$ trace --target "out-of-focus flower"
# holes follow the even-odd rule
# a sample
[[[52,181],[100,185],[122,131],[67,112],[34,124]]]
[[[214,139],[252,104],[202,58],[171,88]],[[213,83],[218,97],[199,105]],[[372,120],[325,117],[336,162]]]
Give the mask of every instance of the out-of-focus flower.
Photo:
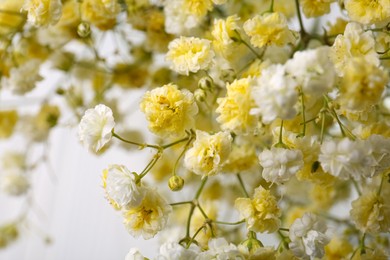
[[[28,21],[35,26],[39,27],[40,26],[54,25],[58,22],[61,16],[62,12],[62,5],[61,0],[26,0],[23,9],[28,12]]]
[[[234,42],[233,38],[237,35],[236,34],[235,30],[238,30],[239,28],[238,22],[240,18],[236,15],[233,15],[226,18],[225,20],[221,19],[214,20],[214,24],[212,30],[213,42],[213,46],[216,51],[225,57],[229,57],[232,53],[234,49]]]
[[[25,94],[25,93],[29,92],[35,88],[37,82],[43,79],[39,73],[41,61],[37,59],[31,59],[17,67],[11,68],[10,72],[8,77],[3,77],[2,81],[2,85],[5,89],[9,89],[13,93],[19,95]]]
[[[366,192],[357,199],[352,202],[352,208],[350,212],[350,215],[355,224],[357,228],[363,232],[367,232],[375,234],[382,232],[390,232],[390,201],[378,195],[376,191],[370,191]]]
[[[6,111],[0,111],[0,138],[7,138],[11,136],[13,134],[15,126],[17,122],[19,117],[17,111],[15,110],[8,110]]]
[[[235,204],[235,208],[239,211],[241,216],[246,220],[248,230],[256,232],[263,232],[272,233],[278,230],[280,223],[281,212],[277,204],[276,198],[272,195],[270,191],[265,189],[261,187],[256,188],[252,199],[246,198],[240,198],[236,199]]]
[[[374,1],[370,0],[345,0],[345,8],[348,12],[348,16],[354,21],[364,24],[370,24],[377,23],[388,20],[390,16],[390,0],[378,0]]]
[[[24,194],[29,190],[30,186],[30,182],[27,175],[23,173],[20,169],[13,168],[5,171],[1,173],[0,178],[0,189],[7,194],[13,196],[19,196]]]
[[[122,208],[127,208],[137,206],[140,204],[144,196],[144,190],[141,185],[136,183],[136,179],[134,174],[129,171],[125,166],[121,165],[109,165],[108,168],[103,171],[103,187],[107,195],[108,199],[113,201],[117,207]]]
[[[195,73],[201,70],[205,70],[209,68],[212,62],[214,57],[214,53],[211,47],[211,42],[208,40],[192,37],[187,37],[181,36],[180,38],[176,39],[169,43],[168,48],[169,50],[166,55],[166,60],[170,63],[171,69],[181,74],[187,75],[191,72]]]
[[[314,49],[296,52],[295,53],[293,59],[290,59],[286,64],[286,72],[292,75],[302,89],[304,94],[317,98],[330,91],[331,91],[334,84],[336,75],[334,70],[333,65],[329,59],[330,48],[325,46]]]
[[[208,176],[216,174],[221,170],[231,151],[231,146],[232,138],[230,134],[226,132],[219,132],[213,135],[207,133],[199,130],[196,130],[196,139],[193,144],[193,147],[187,151],[185,155],[184,162],[186,168],[194,172],[195,174]]]
[[[262,175],[265,180],[269,182],[280,184],[287,181],[301,169],[303,165],[303,156],[300,150],[293,149],[291,150],[289,149],[272,147],[270,150],[264,150],[260,153],[259,158],[260,165],[263,167]]]
[[[188,248],[186,248],[179,244],[174,242],[168,242],[161,245],[159,250],[159,254],[157,255],[156,260],[165,260],[178,259],[189,260],[193,260],[197,259],[198,254],[201,252],[200,248],[194,244],[193,244]]]
[[[219,260],[228,259],[245,259],[245,257],[240,253],[238,249],[234,244],[230,243],[227,242],[225,238],[221,237],[222,238],[215,238],[210,240],[209,243],[209,249],[199,254],[198,259],[210,260],[215,259]]]
[[[256,108],[252,109],[252,113],[261,115],[263,123],[268,124],[277,118],[284,119],[292,119],[296,114],[295,106],[298,100],[298,94],[295,88],[296,88],[297,84],[293,78],[286,74],[285,66],[279,65],[271,65],[262,71],[261,76],[257,78],[252,89],[252,96],[257,106]]]
[[[10,223],[0,227],[0,249],[3,248],[4,248],[17,239],[19,235],[19,229],[17,225],[17,223]]]
[[[302,7],[302,9],[306,17],[316,17],[321,16],[330,12],[330,4],[336,0],[315,0],[317,1],[309,0],[300,0],[300,3]]]
[[[119,2],[115,0],[83,0],[81,4],[81,11],[83,20],[92,24],[99,28],[101,30],[107,30],[111,29],[116,25],[117,21],[117,17],[121,9]]]
[[[150,188],[146,190],[144,198],[138,206],[129,208],[123,210],[124,222],[125,226],[128,231],[132,236],[137,237],[141,236],[145,239],[151,239],[160,231],[165,227],[168,221],[168,217],[172,210],[172,207],[166,202],[164,198],[160,196],[156,190]]]
[[[218,106],[216,112],[221,115],[216,119],[221,125],[222,129],[234,132],[238,134],[254,132],[252,131],[257,127],[258,120],[255,116],[250,114],[250,112],[255,106],[254,100],[251,95],[251,78],[245,78],[236,80],[226,86],[227,90],[226,97],[220,98],[217,99]]]
[[[149,123],[149,128],[152,132],[161,137],[173,137],[182,136],[185,134],[185,130],[191,129],[194,125],[194,116],[197,114],[198,110],[193,94],[189,91],[185,89],[179,90],[177,86],[173,84],[168,84],[158,88],[156,88],[151,91],[146,92],[140,105],[141,111],[145,113],[146,118]]]
[[[330,239],[326,234],[327,228],[325,221],[321,220],[315,215],[311,213],[305,213],[302,218],[297,219],[291,226],[289,232],[291,241],[289,244],[290,249],[292,250],[295,255],[303,259],[309,259],[320,258],[324,256],[325,251],[324,246],[329,243]]]
[[[125,258],[125,260],[143,260],[145,259],[143,255],[141,253],[138,248],[131,248]]]
[[[295,43],[297,39],[296,32],[292,31],[288,28],[287,21],[286,17],[281,13],[276,12],[272,13],[266,13],[262,15],[257,15],[251,19],[247,20],[244,24],[243,27],[247,35],[250,36],[250,40],[253,45],[260,48],[264,46],[273,45],[283,46],[290,43],[293,44]]]
[[[98,104],[95,108],[87,110],[81,120],[78,129],[78,134],[81,142],[90,150],[94,152],[98,152],[103,146],[111,140],[112,135],[112,131],[115,125],[113,114],[111,109],[103,104]]]

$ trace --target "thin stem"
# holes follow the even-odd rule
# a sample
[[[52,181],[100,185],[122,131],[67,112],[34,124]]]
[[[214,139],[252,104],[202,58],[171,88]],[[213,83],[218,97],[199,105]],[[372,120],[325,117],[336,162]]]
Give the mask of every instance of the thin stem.
[[[299,89],[299,90],[301,98],[302,108],[302,113],[303,125],[302,136],[305,136],[306,132],[306,118],[305,109],[304,94],[301,87],[300,89]]]
[[[240,174],[238,174],[236,175],[239,182],[240,186],[241,187],[244,194],[246,198],[249,198],[249,195],[247,191],[246,190],[244,183]]]
[[[142,179],[154,166],[160,158],[162,154],[160,151],[158,152],[157,152],[153,158],[141,173],[140,173],[138,177],[138,181]]]
[[[206,220],[210,220],[209,219],[207,215],[203,209],[200,205],[201,204],[197,204],[197,206],[199,209],[201,213]]]
[[[289,229],[287,228],[279,228],[280,231],[284,231],[289,232]]]
[[[269,11],[272,12],[274,11],[274,0],[271,0],[270,8]]]
[[[170,203],[171,206],[175,206],[187,204],[193,204],[193,201],[182,201],[184,202],[180,202]]]
[[[184,138],[183,138],[168,144],[162,145],[161,148],[165,149],[175,145],[182,142],[186,141],[192,138],[193,137],[188,137],[188,136]]]
[[[189,247],[195,239],[197,235],[198,235],[201,230],[205,228],[205,225],[202,225],[195,233],[191,238],[186,247],[188,249]]]
[[[382,176],[380,184],[377,192],[377,196],[380,196],[382,190],[383,184],[386,174],[382,174]]]
[[[359,196],[363,195],[362,194],[362,193],[359,187],[357,182],[355,181],[357,180],[352,179],[352,182]]]
[[[300,11],[299,0],[295,0],[296,7],[298,19],[299,19],[299,22],[301,30],[300,33],[302,38],[306,35],[306,31],[305,31],[302,19],[301,13]]]
[[[198,190],[197,190],[195,198],[196,200],[199,199],[199,198],[204,187],[208,179],[208,178],[206,175],[204,178],[203,176],[202,182]]]
[[[192,135],[188,140],[188,141],[183,149],[181,153],[177,159],[174,166],[173,173],[174,177],[176,174],[176,170],[179,162],[188,148],[188,147],[192,141],[193,139]]]
[[[257,58],[261,60],[262,59],[262,55],[258,54],[254,48],[248,43],[242,39],[239,41],[244,44]]]
[[[320,140],[320,144],[324,143],[323,142],[324,137],[325,125],[325,113],[323,110],[321,113],[321,125]]]
[[[289,244],[286,236],[283,235],[279,229],[277,232],[282,241],[283,246],[287,249],[289,249]]]
[[[191,206],[187,220],[186,231],[186,237],[189,237],[190,233],[190,227],[191,221],[193,214],[194,211],[196,206],[194,205],[196,204],[192,204]]]
[[[245,223],[245,219],[235,222],[231,222],[217,221],[213,221],[213,223],[223,225],[238,225],[244,223]]]
[[[112,136],[126,143],[139,146],[142,150],[145,147],[153,148],[155,149],[159,149],[157,150],[161,149],[161,147],[156,145],[154,145],[143,143],[144,144],[136,142],[127,140],[121,137],[117,134],[116,134],[113,129],[112,134]]]

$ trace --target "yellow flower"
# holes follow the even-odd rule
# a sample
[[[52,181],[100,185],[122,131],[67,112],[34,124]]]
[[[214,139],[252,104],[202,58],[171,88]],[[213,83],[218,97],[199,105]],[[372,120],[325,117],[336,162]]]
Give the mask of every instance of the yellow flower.
[[[343,75],[344,69],[348,67],[347,64],[350,59],[356,57],[360,57],[364,58],[366,62],[378,66],[379,64],[379,59],[375,49],[375,41],[373,35],[371,31],[364,31],[361,25],[356,23],[349,23],[345,29],[344,35],[338,35],[332,47],[330,55],[331,59],[335,65],[336,72],[341,76]]]
[[[226,172],[233,173],[235,174],[244,172],[255,168],[258,164],[258,158],[256,154],[256,150],[254,145],[248,144],[238,145],[235,144],[232,146],[232,150],[229,156],[227,161],[224,166],[223,171]]]
[[[254,194],[253,199],[245,198],[237,198],[235,202],[235,208],[239,211],[241,216],[246,219],[248,231],[249,230],[256,232],[263,232],[272,233],[278,230],[280,226],[280,220],[281,212],[277,204],[276,198],[272,195],[270,191],[265,189],[260,186],[256,189]]]
[[[188,10],[189,13],[198,17],[202,17],[206,16],[207,12],[212,10],[213,8],[213,2],[210,0],[183,0],[183,10]]]
[[[351,219],[353,220],[357,228],[363,232],[367,232],[375,234],[381,232],[390,232],[390,205],[383,197],[379,196],[376,191],[370,191],[365,193],[357,199],[352,202],[352,208],[350,212]]]
[[[300,3],[302,7],[304,13],[306,17],[316,17],[321,16],[330,12],[330,6],[333,1],[334,3],[334,0],[300,0]]]
[[[354,21],[364,24],[370,24],[377,23],[388,20],[390,16],[390,0],[345,0],[345,8],[347,11],[350,18]]]
[[[386,85],[389,79],[386,71],[372,64],[366,62],[366,60],[362,58],[355,58],[348,62],[344,71],[344,76],[341,81],[339,102],[342,107],[350,110],[359,111],[366,110],[379,102]]]
[[[249,133],[253,131],[257,125],[258,120],[256,116],[250,114],[251,109],[255,108],[255,103],[251,96],[251,78],[244,78],[237,80],[237,79],[230,84],[228,83],[226,87],[227,91],[226,97],[220,98],[217,99],[218,106],[216,112],[221,115],[216,119],[221,125],[222,129],[234,132],[238,134],[245,133]]]
[[[123,210],[124,223],[129,233],[133,236],[137,238],[141,235],[145,239],[150,239],[154,237],[158,232],[165,228],[168,221],[168,216],[171,212],[172,208],[156,191],[152,189],[148,189],[146,193],[144,198],[139,206],[134,207],[127,209]]]
[[[22,25],[23,24],[24,16],[20,11],[22,8],[24,0],[2,0],[4,1],[0,1],[0,10],[5,10],[9,11],[9,13],[5,12],[0,12],[0,35],[4,35],[9,33],[12,31],[17,27]]]
[[[61,0],[26,0],[23,9],[28,12],[28,21],[35,26],[43,26],[52,25],[58,22],[61,16],[62,10],[62,5]]]
[[[226,20],[220,19],[214,20],[214,24],[211,33],[213,37],[213,46],[216,51],[225,57],[229,57],[232,53],[234,49],[234,41],[232,40],[236,35],[235,29],[236,30],[240,29],[237,23],[240,19],[237,15],[233,15],[226,18]]]
[[[335,36],[339,34],[343,34],[348,23],[349,22],[341,18],[337,18],[335,22],[333,23],[328,22],[327,24],[329,27],[329,29],[327,31],[327,35],[330,36]]]
[[[119,3],[115,0],[84,0],[81,5],[81,10],[82,16],[85,21],[90,23],[94,25],[101,30],[110,30],[115,26],[117,22],[116,20],[117,16],[121,10]]]
[[[197,73],[200,70],[208,69],[212,62],[214,57],[214,53],[211,49],[211,42],[208,40],[192,37],[185,37],[181,36],[180,38],[176,39],[169,43],[168,47],[169,51],[166,55],[166,60],[170,62],[171,68],[178,73],[186,75],[189,75],[189,72]]]
[[[290,43],[293,44],[295,43],[297,39],[296,32],[292,31],[288,28],[287,21],[284,15],[280,13],[277,12],[273,13],[266,13],[262,15],[257,15],[253,18],[246,21],[243,27],[247,35],[250,36],[250,40],[253,46],[261,48],[262,46],[273,45],[283,46]]]
[[[186,152],[184,160],[185,167],[190,170],[196,174],[209,176],[210,175],[214,175],[220,172],[229,155],[231,150],[231,146],[232,138],[230,134],[226,132],[219,132],[213,135],[207,133],[199,130],[196,130],[196,139],[193,144],[193,147]]]
[[[256,60],[252,62],[248,69],[243,72],[241,76],[244,77],[260,77],[263,70],[268,67],[272,64],[270,60],[268,59],[264,60],[264,61],[257,59]]]
[[[335,200],[336,195],[336,191],[334,185],[330,186],[314,185],[311,191],[311,197],[314,203],[314,207],[315,209],[324,210],[328,209],[335,203],[336,199]]]
[[[0,111],[0,138],[6,138],[10,137],[13,133],[15,126],[18,120],[18,115],[17,111],[13,110],[8,110],[6,111]]]
[[[174,136],[172,137],[185,135],[185,130],[193,128],[194,123],[194,116],[198,113],[198,108],[194,100],[193,94],[189,91],[185,89],[179,90],[177,86],[173,84],[168,84],[158,88],[156,88],[151,91],[146,92],[140,105],[141,110],[145,115],[149,123],[149,128],[152,132],[161,137]]]
[[[350,244],[348,240],[336,236],[331,239],[331,240],[329,244],[325,246],[325,260],[334,260],[347,259],[347,257],[351,252],[352,254],[353,248],[351,244]]]

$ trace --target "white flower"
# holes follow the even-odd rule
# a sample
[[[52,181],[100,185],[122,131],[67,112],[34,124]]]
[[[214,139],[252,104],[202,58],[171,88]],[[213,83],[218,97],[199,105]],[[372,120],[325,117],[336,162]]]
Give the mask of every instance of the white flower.
[[[259,158],[260,164],[263,168],[262,177],[268,182],[280,184],[287,181],[302,168],[303,164],[303,156],[301,150],[292,149],[292,150],[281,148],[272,147],[271,150],[265,150],[260,153]]]
[[[223,165],[227,160],[231,151],[231,145],[232,139],[231,135],[227,132],[219,132],[213,135],[207,133],[199,130],[196,130],[196,139],[193,144],[193,147],[186,152],[184,160],[185,167],[190,170],[199,175],[213,175],[217,173],[221,170]]]
[[[207,260],[212,259],[218,260],[237,259],[235,260],[241,259],[245,259],[245,257],[243,256],[235,245],[231,243],[230,244],[225,240],[226,239],[222,237],[220,238],[215,238],[210,240],[208,244],[209,248],[207,251],[200,253],[196,259],[199,260]]]
[[[111,109],[103,104],[99,104],[93,109],[88,109],[85,113],[79,125],[78,132],[80,140],[88,149],[92,151],[97,152],[107,143],[111,140],[112,134],[112,129],[114,128],[115,124],[114,118]]]
[[[164,198],[160,196],[156,190],[148,188],[145,192],[144,198],[141,203],[137,206],[126,209],[123,210],[124,222],[125,226],[130,234],[135,237],[139,237],[141,234],[144,239],[150,239],[154,237],[158,232],[165,228],[168,221],[168,217],[172,210],[172,207],[166,202]]]
[[[0,189],[7,194],[13,196],[19,196],[25,194],[28,190],[30,186],[30,183],[28,178],[27,177],[21,170],[17,169],[8,169],[8,170],[2,173],[0,180]]]
[[[372,148],[372,152],[371,154],[373,157],[376,163],[375,171],[372,175],[367,177],[373,177],[381,173],[390,168],[390,139],[383,137],[385,136],[373,134],[367,140],[367,141]]]
[[[266,124],[270,123],[277,118],[284,119],[292,119],[296,114],[296,109],[294,107],[298,100],[298,94],[295,88],[297,84],[290,76],[286,75],[284,66],[278,64],[276,65],[272,65],[263,70],[261,76],[257,80],[252,90],[252,96],[258,108],[252,110],[252,113],[262,115],[262,121]]]
[[[211,48],[211,41],[204,39],[197,38],[193,37],[185,37],[181,36],[181,37],[170,42],[168,46],[169,50],[166,55],[166,59],[170,64],[171,69],[175,71],[180,74],[189,75],[189,71],[194,73],[200,70],[208,69],[212,62],[214,57],[214,53]]]
[[[136,184],[136,180],[134,174],[129,171],[125,166],[121,165],[110,165],[104,172],[104,177],[103,175],[104,183],[104,187],[107,194],[108,198],[113,200],[120,208],[138,206],[141,202],[144,196],[144,190],[141,186]]]
[[[62,12],[62,5],[61,0],[26,0],[23,9],[28,12],[28,21],[35,26],[46,26],[50,24],[52,25],[58,22],[61,16]]]
[[[182,260],[195,260],[197,256],[201,251],[199,247],[194,244],[190,244],[192,245],[187,249],[175,242],[169,242],[162,244],[159,251],[159,255],[156,258],[156,260],[169,260],[173,259]]]
[[[198,17],[189,14],[187,11],[183,10],[183,0],[171,0],[169,1],[165,1],[164,4],[165,28],[165,32],[172,34],[181,35],[188,31],[188,30],[193,28],[197,26],[201,21]]]
[[[356,180],[360,180],[361,176],[368,177],[374,176],[375,168],[377,164],[372,154],[372,148],[369,142],[360,140],[352,141],[347,138],[345,138],[340,141],[332,140],[325,141],[321,146],[321,152],[319,156],[319,161],[324,170],[332,175],[344,180],[346,180],[352,177]]]
[[[322,258],[325,252],[324,250],[324,246],[329,243],[330,239],[325,233],[327,230],[326,223],[322,220],[318,218],[315,214],[309,213],[305,213],[302,218],[297,218],[291,226],[289,231],[289,235],[291,242],[289,245],[290,248],[296,256],[303,259],[307,259]]]
[[[285,64],[287,73],[293,76],[297,83],[302,87],[304,94],[311,95],[315,97],[321,97],[325,93],[332,89],[335,79],[336,74],[332,63],[329,58],[330,47],[326,46],[315,49],[300,51],[295,53],[293,59],[291,59]]]
[[[29,92],[35,88],[37,82],[43,79],[39,74],[40,66],[41,62],[37,59],[31,59],[24,63],[18,67],[12,67],[9,73],[9,77],[4,77],[2,83],[2,84],[5,89],[9,89],[13,93],[19,95],[25,94],[25,93]]]
[[[138,248],[131,248],[125,258],[125,260],[142,260],[146,259],[144,257],[140,252]]]

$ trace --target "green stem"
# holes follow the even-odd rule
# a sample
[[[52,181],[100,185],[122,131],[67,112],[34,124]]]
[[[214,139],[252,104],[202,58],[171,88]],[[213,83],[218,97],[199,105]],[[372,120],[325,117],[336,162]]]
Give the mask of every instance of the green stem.
[[[357,180],[352,179],[352,182],[359,196],[363,195],[362,194],[362,193],[359,187],[357,182],[355,181]]]
[[[304,28],[301,12],[300,11],[299,0],[295,0],[295,2],[297,14],[298,17],[301,30],[300,33],[302,38],[304,38],[306,36],[306,32]]]
[[[208,178],[206,175],[204,178],[203,176],[202,182],[199,188],[196,193],[195,200],[199,199],[199,198],[204,187],[208,179]]]
[[[279,228],[280,231],[284,231],[289,232],[289,229],[287,228]]]
[[[179,162],[188,148],[188,147],[192,141],[193,139],[192,135],[188,140],[188,141],[183,149],[181,153],[177,159],[174,166],[173,173],[174,177],[176,174],[176,170]]]
[[[205,225],[202,225],[195,233],[191,238],[186,247],[188,249],[192,243],[195,239],[197,235],[198,235],[201,230],[205,228]]]
[[[301,87],[300,89],[299,89],[299,90],[301,98],[302,108],[302,113],[303,125],[302,136],[305,136],[306,132],[306,118],[305,109],[304,94]]]
[[[249,198],[249,195],[247,191],[246,190],[244,183],[240,174],[238,174],[236,175],[239,182],[240,186],[241,187],[244,194],[246,198]]]
[[[245,219],[235,222],[231,222],[217,221],[213,221],[213,223],[223,225],[238,225],[244,223],[245,223]]]
[[[158,152],[157,152],[153,158],[148,164],[143,171],[139,174],[138,178],[138,182],[151,170],[160,158],[162,154],[160,151]]]
[[[380,196],[382,189],[384,181],[386,174],[384,173],[383,172],[380,184],[377,192],[377,196]]]
[[[197,206],[199,209],[204,218],[207,220],[209,219],[207,215],[203,209],[198,202]]]
[[[190,235],[190,227],[191,221],[193,214],[194,211],[196,206],[194,205],[196,204],[192,204],[191,206],[187,220],[186,231],[186,237],[189,237]]]
[[[271,0],[271,2],[269,12],[272,12],[270,13],[274,12],[274,0]]]
[[[244,44],[257,58],[261,60],[262,59],[262,55],[258,54],[256,50],[248,43],[245,40],[241,39],[240,38],[240,42]]]
[[[283,245],[286,249],[289,249],[289,244],[286,236],[283,235],[279,229],[277,232],[282,241],[281,241]]]
[[[150,148],[159,149],[157,150],[161,149],[161,147],[156,145],[154,145],[143,143],[144,144],[136,142],[127,140],[123,138],[114,132],[114,129],[112,132],[112,136],[126,143],[139,146],[142,149],[146,147]]]
[[[175,206],[187,204],[193,204],[193,201],[184,201],[182,202],[170,203],[171,206]]]

